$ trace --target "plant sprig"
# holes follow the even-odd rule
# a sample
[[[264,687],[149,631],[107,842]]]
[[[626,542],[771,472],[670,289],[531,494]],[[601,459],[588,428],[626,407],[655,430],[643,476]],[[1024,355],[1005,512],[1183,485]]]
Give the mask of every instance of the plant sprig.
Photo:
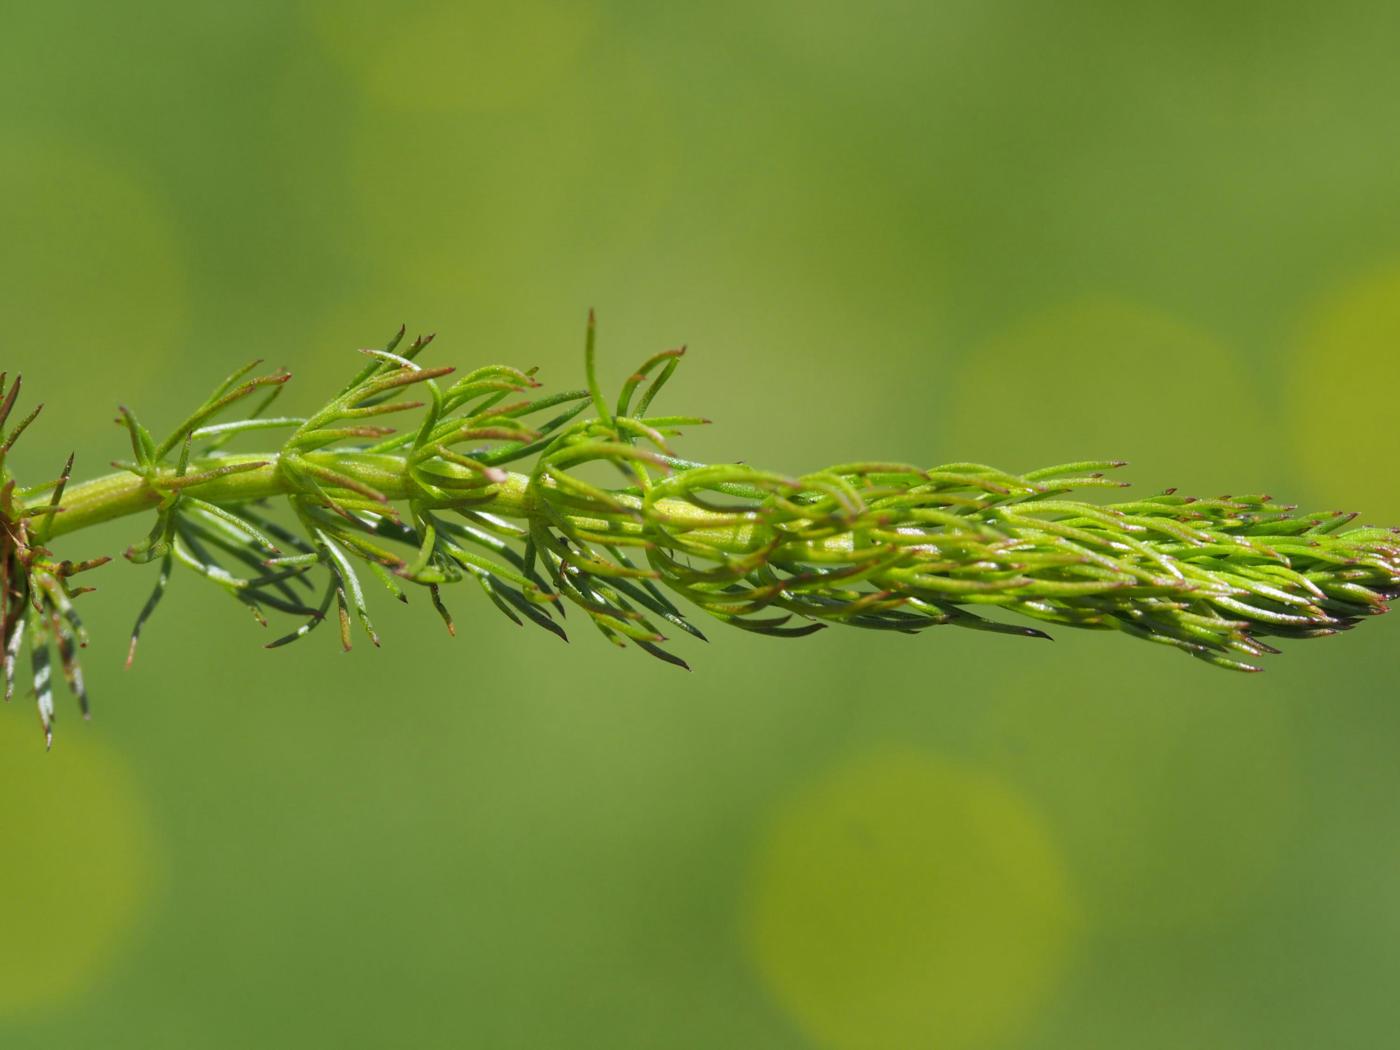
[[[54,482],[20,490],[5,459],[39,410],[19,421],[0,446],[0,574],[6,698],[13,690],[19,653],[28,640],[41,725],[52,741],[51,644],[85,715],[88,706],[75,651],[86,643],[70,579],[108,560],[58,561],[46,546],[58,536],[130,513],[155,512],[150,532],[126,551],[128,561],[158,564],[156,583],[132,630],[128,664],[177,567],[215,584],[265,624],[277,613],[296,620],[269,648],[295,642],[332,617],[347,650],[357,628],[378,646],[367,591],[382,587],[402,601],[416,585],[454,632],[443,590],[471,580],[508,619],[565,637],[565,608],[574,608],[608,640],[684,667],[671,642],[676,631],[705,637],[676,599],[734,627],[778,637],[802,636],[832,624],[907,633],[945,624],[1004,634],[1048,638],[1040,628],[984,615],[995,607],[1040,623],[1120,632],[1181,650],[1218,667],[1255,672],[1254,658],[1279,651],[1266,640],[1330,636],[1382,611],[1400,591],[1400,530],[1353,526],[1354,513],[1301,514],[1260,494],[1200,499],[1168,491],[1127,502],[1101,503],[1070,494],[1121,488],[1114,461],[1072,463],[1016,475],[979,464],[846,463],[796,477],[739,464],[707,465],[678,457],[670,443],[702,416],[656,414],[651,407],[682,361],[683,348],[647,358],[610,402],[597,381],[590,314],[584,389],[542,396],[534,372],[498,365],[467,372],[419,363],[433,338],[404,342],[402,329],[327,403],[305,418],[267,415],[291,376],[240,368],[159,442],[126,407],[118,412],[133,453],[113,475],[71,485],[72,459]],[[287,434],[276,451],[252,454],[226,451],[233,441],[280,431]],[[0,435],[21,391],[0,379]]]

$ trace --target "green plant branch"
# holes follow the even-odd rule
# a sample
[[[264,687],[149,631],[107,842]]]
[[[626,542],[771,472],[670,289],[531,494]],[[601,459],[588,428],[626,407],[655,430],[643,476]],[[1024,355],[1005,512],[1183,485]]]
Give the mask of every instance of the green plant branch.
[[[52,517],[50,526],[35,533],[41,543],[73,532],[157,508],[163,498],[162,486],[175,478],[174,470],[165,470],[150,479],[120,471],[67,487],[61,513]],[[298,490],[279,470],[280,453],[232,455],[190,464],[196,472],[230,464],[257,464],[255,468],[186,487],[184,495],[229,507],[292,495]],[[692,536],[731,554],[749,553],[762,546],[761,531],[750,525],[729,523],[726,516],[679,500],[662,500],[658,512],[689,527]],[[375,487],[391,500],[402,501],[412,496],[406,457],[379,454],[373,457],[324,454],[312,458],[316,462],[341,469],[346,476]],[[535,501],[530,497],[530,475],[508,472],[474,507],[477,511],[524,519],[531,518]],[[644,544],[644,527],[624,520],[613,525],[618,543],[626,543],[629,536]],[[608,523],[582,515],[569,516],[577,528],[605,529]],[[423,505],[434,510],[451,510],[457,501],[425,499]],[[616,497],[624,505],[640,512],[643,500],[623,492]],[[464,481],[470,473],[447,465],[444,473]],[[832,550],[849,549],[844,537],[824,543]]]
[[[21,489],[7,467],[7,454],[38,413],[23,417],[0,445],[0,622],[7,698],[13,690],[20,653],[28,647],[41,725],[50,739],[54,714],[51,648],[84,713],[88,703],[76,653],[87,640],[72,600],[87,591],[70,581],[107,560],[61,561],[48,546],[94,525],[138,514],[154,516],[150,532],[125,552],[130,562],[158,564],[155,584],[132,632],[130,654],[178,568],[222,587],[265,625],[275,612],[300,621],[268,646],[291,643],[333,618],[348,649],[355,624],[377,645],[362,573],[400,599],[416,584],[453,631],[441,589],[469,580],[507,617],[564,636],[565,607],[575,608],[609,640],[684,666],[668,645],[675,630],[705,637],[675,599],[731,626],[773,636],[800,636],[832,624],[912,634],[939,624],[1040,638],[1043,630],[979,615],[978,607],[993,606],[1041,623],[1118,632],[1174,647],[1222,668],[1254,671],[1253,658],[1278,651],[1265,638],[1310,638],[1344,631],[1400,593],[1400,539],[1394,530],[1353,526],[1353,513],[1299,514],[1261,494],[1198,499],[1171,491],[1109,504],[1077,495],[1123,487],[1108,475],[1121,461],[1073,463],[1016,476],[981,464],[847,463],[795,478],[739,464],[707,465],[679,458],[670,443],[701,417],[655,414],[651,404],[676,370],[683,351],[665,351],[644,362],[610,403],[597,380],[591,317],[585,351],[586,389],[541,396],[533,372],[493,365],[458,376],[451,367],[418,364],[431,339],[373,350],[355,378],[310,416],[269,416],[290,375],[239,370],[160,440],[123,407],[119,414],[133,457],[105,476],[71,484],[72,458],[53,482]],[[0,434],[16,406],[21,384],[0,379]],[[280,441],[265,453],[226,452],[233,440],[267,440]]]

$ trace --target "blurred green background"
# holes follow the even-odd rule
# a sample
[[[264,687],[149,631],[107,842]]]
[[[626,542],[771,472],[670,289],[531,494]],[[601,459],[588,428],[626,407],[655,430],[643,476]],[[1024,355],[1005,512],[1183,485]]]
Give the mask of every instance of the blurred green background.
[[[596,306],[610,385],[649,352],[686,342],[693,351],[666,402],[718,421],[687,440],[690,454],[801,471],[860,456],[1029,468],[1067,459],[1123,456],[1143,490],[1258,491],[1400,523],[1393,393],[1400,378],[1400,6],[1370,3],[552,3],[108,4],[53,2],[10,8],[0,42],[0,361],[50,407],[16,456],[30,482],[51,477],[70,448],[88,475],[122,452],[115,402],[164,427],[237,363],[260,356],[297,373],[285,405],[308,410],[399,324],[440,333],[436,361],[537,365],[556,388],[579,383],[584,314]],[[682,645],[688,676],[576,629],[572,645],[511,626],[470,593],[456,598],[460,637],[448,639],[425,602],[380,604],[385,649],[342,655],[328,635],[271,654],[245,613],[198,581],[178,577],[132,671],[121,671],[127,632],[153,572],[117,563],[86,605],[94,723],[64,707],[55,752],[45,756],[27,697],[0,713],[0,1044],[7,1048],[306,1046],[1008,1048],[1379,1047],[1400,1025],[1400,712],[1393,699],[1397,623],[1377,622],[1344,639],[1293,646],[1260,677],[1230,676],[1164,649],[1095,634],[1043,644],[937,629],[917,639],[831,631],[791,644],[715,629],[713,645]],[[114,554],[146,527],[132,520],[64,541],[64,555]]]

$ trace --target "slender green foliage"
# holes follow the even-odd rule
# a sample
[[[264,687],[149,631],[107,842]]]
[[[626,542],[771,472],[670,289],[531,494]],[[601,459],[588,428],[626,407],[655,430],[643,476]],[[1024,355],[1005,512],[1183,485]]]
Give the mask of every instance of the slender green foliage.
[[[268,647],[293,643],[331,619],[348,650],[357,631],[379,645],[368,592],[382,587],[400,601],[416,585],[452,631],[444,590],[471,581],[506,618],[562,636],[568,608],[612,642],[685,667],[669,641],[677,631],[705,637],[676,599],[736,628],[777,637],[803,636],[833,624],[907,633],[945,624],[1004,634],[1047,638],[1041,629],[984,615],[995,607],[1043,624],[1117,631],[1182,650],[1218,667],[1254,672],[1254,658],[1278,651],[1267,640],[1331,635],[1385,609],[1400,590],[1400,539],[1393,530],[1352,526],[1352,513],[1298,514],[1264,496],[1188,497],[1171,490],[1127,502],[1105,503],[1070,495],[1119,488],[1117,461],[1072,463],[1016,476],[984,465],[851,462],[794,478],[741,464],[707,465],[679,458],[670,443],[702,417],[658,414],[651,408],[685,351],[667,350],[644,361],[610,404],[596,378],[592,316],[585,345],[587,388],[542,396],[533,372],[495,364],[459,375],[450,367],[419,364],[432,337],[364,351],[364,366],[336,396],[305,418],[269,414],[290,376],[246,366],[221,383],[204,403],[159,440],[125,407],[118,412],[132,451],[118,473],[71,485],[72,459],[52,483],[20,489],[5,459],[38,410],[21,419],[0,444],[0,576],[6,699],[13,691],[19,655],[28,642],[40,721],[50,742],[54,715],[50,647],[86,715],[87,700],[75,653],[87,640],[73,606],[73,577],[108,560],[59,561],[48,544],[89,525],[142,511],[153,514],[151,530],[126,551],[128,561],[157,565],[155,584],[132,630],[128,662],[178,568],[215,584],[266,626],[271,613],[293,618]],[[257,455],[228,451],[231,442],[281,432],[280,447]],[[22,388],[0,379],[0,435]]]

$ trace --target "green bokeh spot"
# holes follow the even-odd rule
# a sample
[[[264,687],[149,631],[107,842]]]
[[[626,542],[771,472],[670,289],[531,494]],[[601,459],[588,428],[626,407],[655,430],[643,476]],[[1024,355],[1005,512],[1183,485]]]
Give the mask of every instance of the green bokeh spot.
[[[911,752],[871,754],[807,786],[778,810],[753,870],[749,934],[755,960],[767,986],[805,1032],[825,1047],[857,1048],[986,1046],[1023,1029],[1063,973],[1078,921],[1060,857],[1039,816],[1005,785],[980,770]]]
[[[0,798],[5,799],[4,862],[0,864],[0,1016],[67,1002],[98,979],[137,921],[158,869],[145,803],[121,759],[72,722],[58,748],[46,754],[38,730],[12,706],[0,720]]]
[[[1390,403],[1400,384],[1400,265],[1370,273],[1323,298],[1312,311],[1302,337],[1293,370],[1293,432],[1303,467],[1320,498],[1340,509],[1361,512],[1368,521],[1384,525],[1400,524],[1400,485],[1395,484],[1393,464],[1400,460],[1400,428],[1396,427]]]

